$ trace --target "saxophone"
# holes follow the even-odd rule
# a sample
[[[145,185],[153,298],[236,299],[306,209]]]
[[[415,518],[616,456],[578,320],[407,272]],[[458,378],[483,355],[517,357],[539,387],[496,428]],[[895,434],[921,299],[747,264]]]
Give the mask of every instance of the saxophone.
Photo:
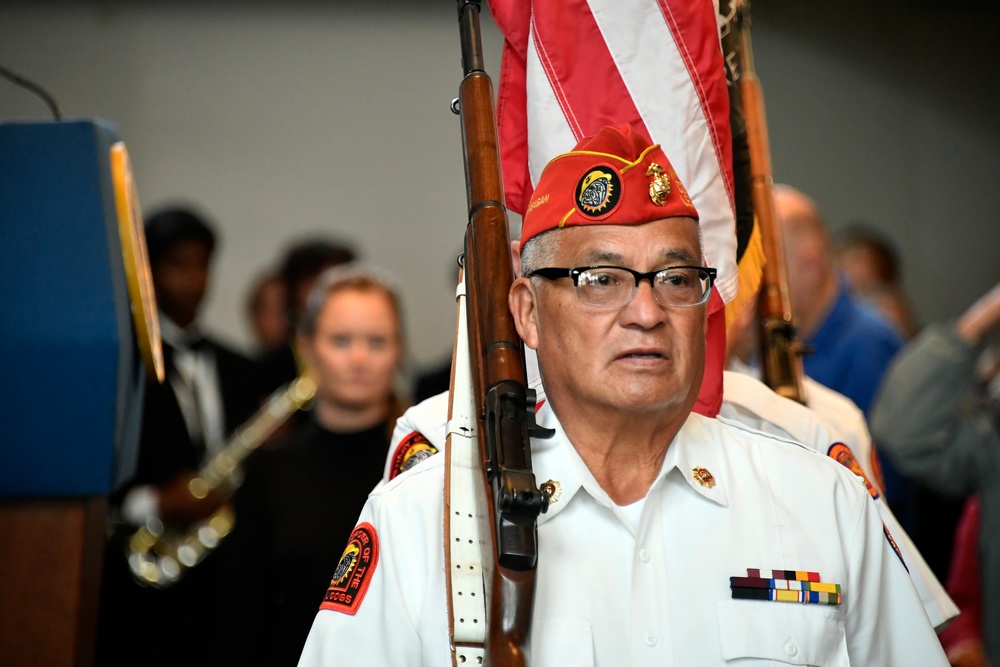
[[[236,517],[231,507],[226,504],[209,517],[187,526],[166,527],[158,517],[153,517],[131,535],[126,544],[127,561],[134,578],[141,584],[156,588],[166,588],[177,582],[185,572],[202,562],[234,528]],[[270,396],[261,409],[237,430],[201,468],[189,482],[188,489],[194,498],[203,499],[214,491],[229,499],[239,485],[236,475],[243,461],[287,420],[311,401],[317,389],[315,381],[307,375],[303,375]]]

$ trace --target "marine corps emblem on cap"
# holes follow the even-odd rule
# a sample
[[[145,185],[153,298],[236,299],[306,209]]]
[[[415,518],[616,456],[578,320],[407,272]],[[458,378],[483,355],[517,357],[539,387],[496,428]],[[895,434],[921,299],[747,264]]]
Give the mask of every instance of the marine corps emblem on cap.
[[[700,466],[694,468],[692,471],[693,478],[701,485],[707,488],[713,488],[715,484],[715,479],[711,472],[705,468]]]
[[[671,190],[671,186],[669,177],[661,166],[652,161],[647,169],[646,176],[653,176],[649,186],[649,194],[653,203],[658,206],[664,206]]]
[[[601,166],[587,171],[578,183],[576,202],[581,213],[594,218],[611,213],[616,207],[622,196],[622,188],[621,179],[616,170],[607,166]]]

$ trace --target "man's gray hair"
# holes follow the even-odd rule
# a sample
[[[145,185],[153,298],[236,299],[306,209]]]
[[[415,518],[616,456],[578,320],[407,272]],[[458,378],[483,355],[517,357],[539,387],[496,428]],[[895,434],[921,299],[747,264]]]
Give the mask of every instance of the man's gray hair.
[[[559,250],[559,239],[558,235],[551,233],[558,230],[548,230],[528,241],[521,249],[521,276],[526,277],[536,270],[547,267],[552,265]],[[701,225],[696,225],[697,231],[699,253],[704,261],[704,245]]]
[[[530,239],[521,249],[521,276],[526,277],[536,270],[547,267],[552,265],[558,252],[559,246],[559,237],[551,232],[556,230],[550,230]]]

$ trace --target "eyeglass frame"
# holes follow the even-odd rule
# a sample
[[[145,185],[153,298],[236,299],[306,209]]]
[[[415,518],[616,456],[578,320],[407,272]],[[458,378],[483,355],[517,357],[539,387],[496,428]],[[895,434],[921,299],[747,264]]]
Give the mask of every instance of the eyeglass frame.
[[[531,278],[536,276],[553,281],[567,277],[572,279],[576,293],[579,299],[579,278],[582,273],[596,269],[613,269],[626,271],[634,277],[633,289],[627,300],[620,304],[612,305],[590,304],[581,299],[581,303],[595,307],[613,308],[627,306],[634,298],[641,281],[648,280],[655,301],[662,306],[670,308],[684,308],[703,305],[709,300],[717,275],[717,269],[709,267],[685,265],[668,266],[647,272],[640,272],[627,267],[612,265],[593,265],[582,267],[567,268],[561,267],[545,267],[534,270],[525,277]],[[689,269],[706,272],[708,279],[708,286],[699,302],[688,304],[663,304],[656,297],[656,292],[653,280],[657,274],[673,269]]]

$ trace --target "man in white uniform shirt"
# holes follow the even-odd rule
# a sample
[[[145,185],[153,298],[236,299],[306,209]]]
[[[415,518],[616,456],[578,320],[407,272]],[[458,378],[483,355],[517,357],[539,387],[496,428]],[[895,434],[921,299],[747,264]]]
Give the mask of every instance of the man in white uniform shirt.
[[[529,665],[720,665],[739,658],[746,664],[879,665],[947,665],[915,591],[862,481],[842,466],[799,445],[729,423],[692,414],[704,367],[706,307],[714,271],[704,268],[696,211],[663,152],[625,126],[603,129],[545,167],[522,227],[522,276],[512,285],[509,301],[520,336],[536,353],[548,400],[536,415],[540,425],[555,429],[555,437],[531,442],[536,479],[558,481],[562,492],[538,521],[539,555]],[[442,525],[443,457],[434,457],[373,492],[307,641],[300,664],[444,665],[450,662]],[[365,569],[355,568],[357,545],[366,549]],[[340,595],[345,577],[351,581],[350,600]]]

